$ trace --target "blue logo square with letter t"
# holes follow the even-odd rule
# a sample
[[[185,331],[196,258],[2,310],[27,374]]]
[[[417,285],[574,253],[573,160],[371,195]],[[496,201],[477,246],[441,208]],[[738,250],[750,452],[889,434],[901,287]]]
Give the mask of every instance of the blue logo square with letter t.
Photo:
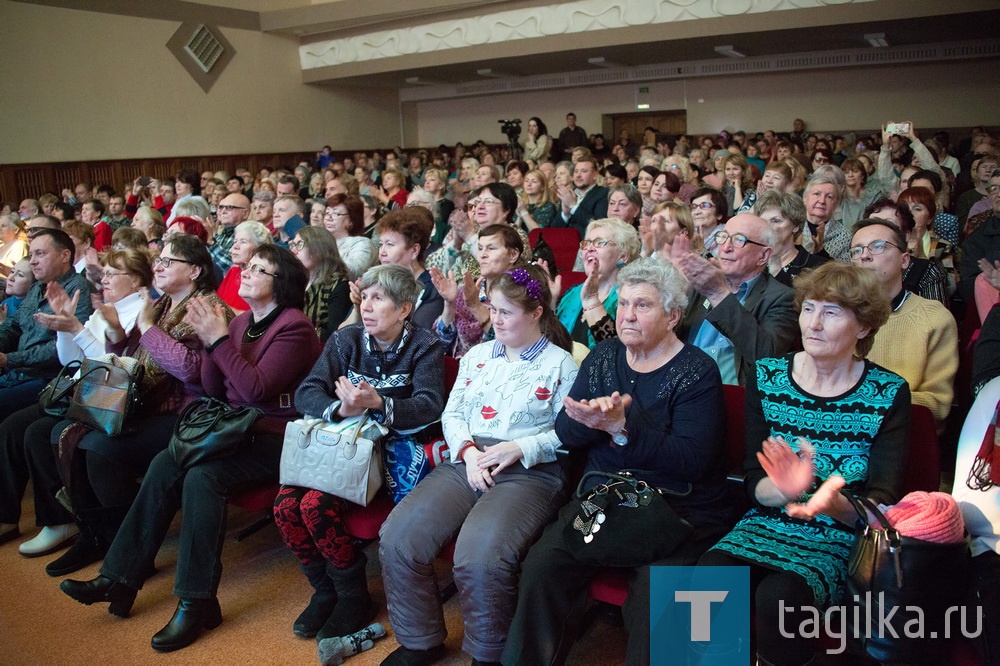
[[[751,662],[750,643],[750,582],[749,567],[687,567],[655,566],[651,568],[650,591],[650,666],[682,665],[697,666],[745,666]]]

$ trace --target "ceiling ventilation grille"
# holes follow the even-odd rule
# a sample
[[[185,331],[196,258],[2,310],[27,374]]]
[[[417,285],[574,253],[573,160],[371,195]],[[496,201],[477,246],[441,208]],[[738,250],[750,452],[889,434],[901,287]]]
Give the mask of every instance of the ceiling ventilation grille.
[[[852,50],[751,57],[737,61],[723,61],[716,59],[678,63],[663,63],[609,70],[590,70],[495,80],[488,82],[406,88],[400,89],[400,100],[405,101],[417,101],[496,93],[532,90],[548,90],[562,88],[630,82],[636,83],[737,74],[749,72],[776,72],[940,61],[945,60],[988,58],[1000,57],[1000,40],[969,41],[969,42]]]
[[[212,68],[223,54],[225,50],[222,44],[205,25],[199,25],[183,49],[193,58],[198,66],[206,73],[210,72]]]

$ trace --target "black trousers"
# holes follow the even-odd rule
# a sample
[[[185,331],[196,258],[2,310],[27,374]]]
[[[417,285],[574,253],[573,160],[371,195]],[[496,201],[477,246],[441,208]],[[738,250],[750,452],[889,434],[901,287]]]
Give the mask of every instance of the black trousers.
[[[564,527],[576,513],[579,503],[572,502],[561,510],[558,519],[547,527],[540,539],[530,550],[522,566],[517,609],[509,633],[502,661],[509,666],[520,664],[550,665],[563,664],[577,636],[587,603],[589,583],[605,568],[582,565],[566,547],[563,535]],[[627,596],[623,609],[624,622],[628,632],[627,659],[628,666],[648,666],[650,659],[649,647],[650,633],[649,602],[650,566],[630,570]],[[696,529],[670,557],[650,565],[688,566],[694,565],[705,551],[717,542],[729,529],[724,526]]]
[[[53,526],[72,523],[74,518],[54,497],[63,484],[58,472],[53,450],[49,443],[53,426],[62,419],[46,415],[38,405],[36,399],[36,403],[12,413],[0,423],[0,522],[18,524],[21,514],[21,503],[29,478],[33,480],[36,524],[40,526]]]
[[[101,569],[104,576],[138,589],[142,587],[145,575],[153,569],[155,558],[177,510],[183,511],[174,595],[181,598],[206,599],[216,595],[222,571],[221,557],[227,520],[227,498],[232,494],[270,482],[277,482],[282,439],[280,435],[258,435],[253,437],[234,454],[204,462],[186,470],[176,463],[169,450],[164,450],[153,459],[136,498],[114,540]]]

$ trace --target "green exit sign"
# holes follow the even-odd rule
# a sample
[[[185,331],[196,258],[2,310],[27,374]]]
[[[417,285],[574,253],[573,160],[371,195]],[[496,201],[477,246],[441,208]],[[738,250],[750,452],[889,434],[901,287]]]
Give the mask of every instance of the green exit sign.
[[[649,92],[649,86],[639,87],[639,93],[646,94],[650,93]]]

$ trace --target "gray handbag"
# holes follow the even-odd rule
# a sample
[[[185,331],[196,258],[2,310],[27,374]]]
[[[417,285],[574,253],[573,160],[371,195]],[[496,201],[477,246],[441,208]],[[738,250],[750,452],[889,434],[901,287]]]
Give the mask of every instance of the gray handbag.
[[[383,482],[381,439],[388,434],[388,429],[373,420],[367,410],[362,416],[335,423],[309,416],[290,422],[286,427],[280,463],[279,479],[281,484],[314,489],[339,497],[362,506],[367,506],[381,487]]]

